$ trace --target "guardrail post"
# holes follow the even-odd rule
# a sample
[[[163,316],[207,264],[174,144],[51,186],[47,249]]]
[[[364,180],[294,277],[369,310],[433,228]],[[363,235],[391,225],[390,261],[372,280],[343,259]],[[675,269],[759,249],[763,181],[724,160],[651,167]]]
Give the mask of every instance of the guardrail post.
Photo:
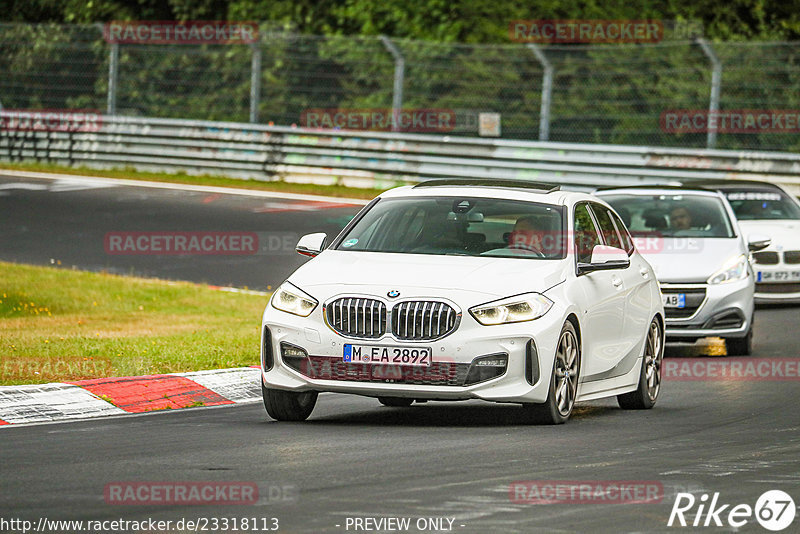
[[[118,76],[119,52],[119,43],[113,43],[110,45],[109,58],[108,93],[107,98],[107,115],[116,115]]]
[[[393,96],[393,112],[392,131],[398,131],[398,122],[396,118],[399,113],[402,109],[403,99],[404,70],[405,64],[404,58],[399,50],[386,35],[381,35],[380,40],[393,57],[395,62]]]
[[[712,73],[711,90],[709,106],[709,118],[707,121],[707,127],[710,122],[712,116],[716,118],[719,109],[719,105],[721,86],[722,64],[718,57],[709,43],[704,38],[697,38],[697,42],[712,64]],[[717,139],[717,128],[708,128],[707,137],[707,148],[715,148]],[[714,124],[718,124],[715,119]]]
[[[251,44],[252,49],[251,64],[251,77],[250,102],[249,123],[257,123],[259,118],[259,107],[261,87],[262,55],[260,40]]]
[[[543,52],[536,44],[530,43],[527,46],[534,54],[544,69],[543,75],[540,114],[539,135],[539,141],[545,141],[549,140],[550,119],[550,113],[554,68]]]

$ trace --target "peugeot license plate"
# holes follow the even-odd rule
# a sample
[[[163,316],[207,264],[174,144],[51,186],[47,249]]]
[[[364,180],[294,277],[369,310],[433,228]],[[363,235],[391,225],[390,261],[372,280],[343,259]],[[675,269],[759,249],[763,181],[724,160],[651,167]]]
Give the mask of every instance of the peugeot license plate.
[[[663,306],[666,308],[685,308],[686,304],[686,295],[683,293],[678,293],[676,294],[663,294],[662,296]]]

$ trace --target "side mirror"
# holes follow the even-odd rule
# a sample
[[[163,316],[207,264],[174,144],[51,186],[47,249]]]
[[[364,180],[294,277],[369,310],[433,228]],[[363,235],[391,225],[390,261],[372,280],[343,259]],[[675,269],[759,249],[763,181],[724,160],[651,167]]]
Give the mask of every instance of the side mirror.
[[[771,243],[771,239],[767,236],[758,234],[753,234],[748,236],[748,247],[750,252],[756,252],[765,249],[769,247]]]
[[[630,267],[630,259],[626,251],[618,248],[604,245],[596,245],[592,251],[591,263],[578,263],[578,273],[583,274],[595,271],[606,270],[624,269]]]
[[[327,239],[327,234],[323,233],[313,233],[302,236],[299,240],[296,246],[296,252],[304,256],[315,257],[323,250]]]

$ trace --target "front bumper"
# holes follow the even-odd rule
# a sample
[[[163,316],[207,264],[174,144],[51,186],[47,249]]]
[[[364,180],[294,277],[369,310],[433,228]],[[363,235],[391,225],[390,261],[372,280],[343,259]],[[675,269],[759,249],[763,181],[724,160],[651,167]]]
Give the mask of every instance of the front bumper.
[[[524,403],[537,403],[546,401],[557,343],[564,319],[555,307],[542,317],[533,321],[504,325],[482,326],[465,312],[458,327],[452,334],[434,341],[400,341],[388,333],[380,338],[367,341],[342,336],[327,325],[322,316],[321,306],[306,319],[273,309],[268,305],[262,320],[261,366],[263,383],[269,387],[286,390],[348,393],[373,397],[388,396],[437,400],[455,400],[478,399],[497,402]],[[402,347],[431,347],[433,364],[430,368],[414,368],[343,362],[344,345],[350,343]],[[499,354],[507,355],[507,366],[501,376],[470,385],[462,385],[466,371],[476,358]],[[282,346],[301,347],[308,355],[307,361],[293,361],[282,356]],[[270,350],[273,365],[265,365]],[[526,364],[529,376],[533,375],[532,385],[526,377]],[[380,373],[373,373],[372,368],[381,367]],[[535,372],[529,372],[533,364]]]
[[[665,333],[668,340],[679,341],[690,341],[705,337],[741,338],[746,336],[752,325],[754,305],[754,286],[752,277],[749,276],[743,280],[715,285],[703,284],[683,284],[661,283],[661,289],[663,294],[681,293],[692,296],[698,304],[683,310],[666,308]]]

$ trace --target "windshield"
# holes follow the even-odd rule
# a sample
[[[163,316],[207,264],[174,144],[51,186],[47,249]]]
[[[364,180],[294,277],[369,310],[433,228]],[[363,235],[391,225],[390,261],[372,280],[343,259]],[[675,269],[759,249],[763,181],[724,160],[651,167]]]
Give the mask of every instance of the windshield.
[[[765,220],[800,219],[800,206],[787,195],[780,191],[774,190],[760,190],[753,189],[749,190],[727,191],[724,192],[736,215],[739,220]]]
[[[499,256],[538,259],[555,259],[565,257],[563,233],[564,209],[560,206],[512,200],[468,197],[413,197],[381,200],[370,209],[341,240],[336,249],[343,250],[441,255]]]
[[[734,238],[732,226],[722,200],[717,197],[679,193],[655,194],[615,194],[602,196],[617,212],[626,224],[631,234],[638,236],[649,235],[657,235],[663,237]]]

